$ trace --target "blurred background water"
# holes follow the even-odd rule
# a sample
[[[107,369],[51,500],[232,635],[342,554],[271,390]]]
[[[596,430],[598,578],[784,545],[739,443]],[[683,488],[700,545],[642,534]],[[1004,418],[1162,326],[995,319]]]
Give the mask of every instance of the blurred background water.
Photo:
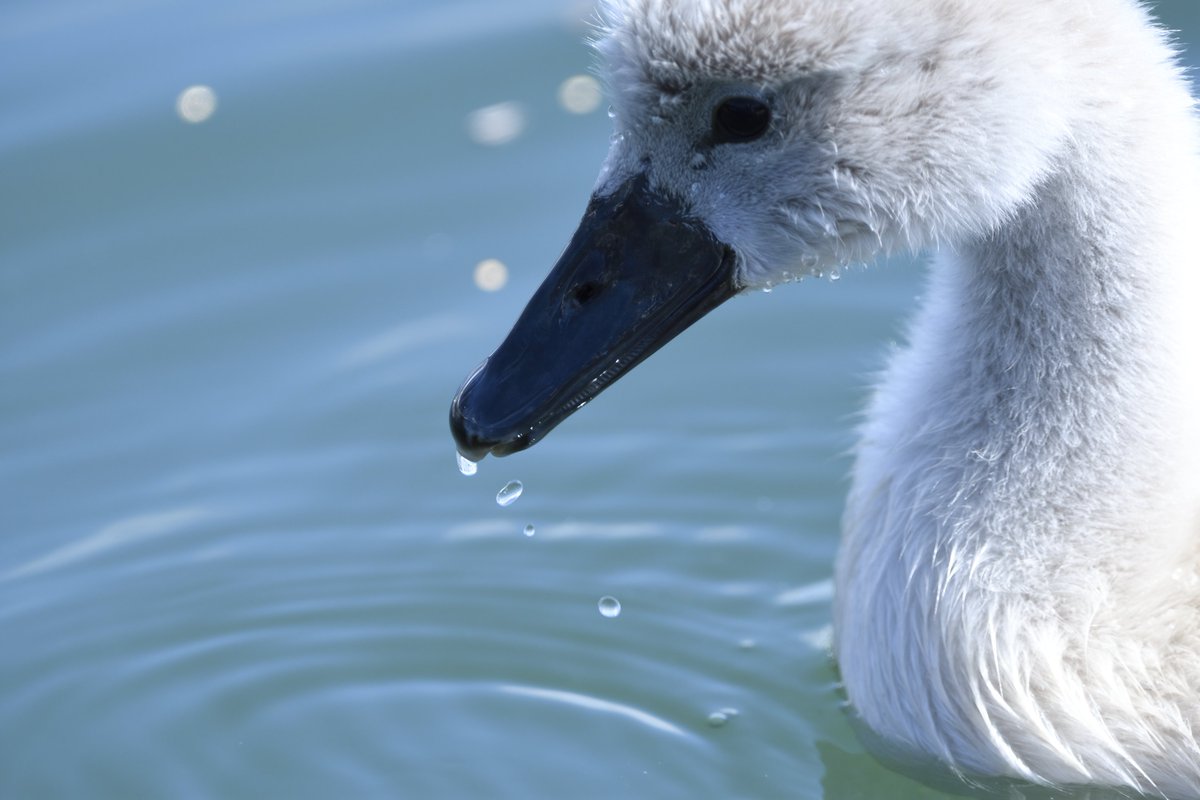
[[[446,423],[448,400],[464,376],[501,338],[574,229],[607,146],[609,123],[589,75],[585,5],[561,0],[273,0],[161,3],[6,0],[0,21],[0,797],[358,797],[940,798],[864,754],[843,713],[829,656],[831,576],[853,413],[920,288],[920,265],[906,262],[742,298],[719,309],[528,453],[482,464],[475,478],[458,475]],[[1200,7],[1190,0],[1156,6],[1187,42],[1200,30]],[[517,502],[500,508],[494,493],[513,478],[526,486]],[[620,600],[619,616],[600,614],[602,596]]]

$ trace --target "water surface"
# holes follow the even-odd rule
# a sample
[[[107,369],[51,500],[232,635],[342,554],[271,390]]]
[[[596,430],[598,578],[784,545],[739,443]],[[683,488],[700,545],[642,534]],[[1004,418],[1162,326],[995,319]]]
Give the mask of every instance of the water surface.
[[[499,340],[572,232],[608,143],[609,123],[600,109],[572,114],[557,99],[561,83],[590,69],[579,4],[539,2],[106,2],[8,0],[0,13],[0,496],[0,797],[363,797],[942,798],[866,755],[844,716],[829,656],[831,577],[853,414],[920,289],[920,263],[900,262],[729,302],[530,451],[459,475],[446,425],[447,402],[462,378]],[[176,114],[176,97],[191,85],[210,85],[218,103],[208,120],[187,124]],[[509,132],[481,145],[471,112],[499,104]],[[1185,1],[1161,5],[1170,23],[1192,35],[1198,12]],[[524,483],[521,498],[501,508],[495,494],[512,479]],[[619,600],[620,614],[601,614],[601,597]]]

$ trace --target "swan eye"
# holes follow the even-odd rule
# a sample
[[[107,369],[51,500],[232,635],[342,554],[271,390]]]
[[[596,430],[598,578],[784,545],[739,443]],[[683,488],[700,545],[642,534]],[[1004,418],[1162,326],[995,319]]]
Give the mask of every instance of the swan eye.
[[[713,116],[713,132],[716,143],[734,143],[751,141],[760,137],[767,131],[771,120],[771,111],[768,105],[757,98],[742,96],[728,97],[716,107]]]

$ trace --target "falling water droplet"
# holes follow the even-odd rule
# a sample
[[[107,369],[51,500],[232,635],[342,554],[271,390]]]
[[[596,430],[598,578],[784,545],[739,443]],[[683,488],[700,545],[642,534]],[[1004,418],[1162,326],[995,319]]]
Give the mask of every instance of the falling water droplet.
[[[831,282],[835,282],[841,279],[841,273],[839,269],[832,269],[829,273],[828,277]]]
[[[523,484],[517,480],[513,480],[505,484],[496,495],[496,500],[497,504],[503,507],[509,506],[517,500],[521,495],[523,491]]]
[[[610,104],[607,110],[607,116],[610,118],[616,118],[616,113],[615,108]]]
[[[598,603],[598,608],[601,615],[607,618],[616,618],[621,612],[621,604],[615,597],[609,596],[603,596]]]
[[[524,528],[524,535],[527,537],[533,537],[536,532],[535,526],[532,524],[527,524]]]
[[[468,459],[460,453],[456,453],[456,459],[458,468],[461,474],[465,476],[471,476],[476,474],[477,470],[477,463]]]

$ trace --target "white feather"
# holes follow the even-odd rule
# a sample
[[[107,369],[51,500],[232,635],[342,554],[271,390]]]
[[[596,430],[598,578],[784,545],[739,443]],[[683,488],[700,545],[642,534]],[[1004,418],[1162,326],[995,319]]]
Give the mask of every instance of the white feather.
[[[1042,782],[1108,784],[1184,798],[1200,798],[1200,486],[1200,142],[1192,98],[1166,38],[1134,0],[612,0],[604,6],[600,41],[619,129],[597,188],[600,194],[640,170],[661,190],[680,196],[738,255],[742,282],[757,287],[897,249],[937,251],[924,303],[879,383],[863,424],[836,572],[836,653],[852,705],[870,730],[898,746],[965,772],[1014,776]],[[696,152],[717,101],[738,93],[764,93],[774,103],[774,129],[760,142]]]

